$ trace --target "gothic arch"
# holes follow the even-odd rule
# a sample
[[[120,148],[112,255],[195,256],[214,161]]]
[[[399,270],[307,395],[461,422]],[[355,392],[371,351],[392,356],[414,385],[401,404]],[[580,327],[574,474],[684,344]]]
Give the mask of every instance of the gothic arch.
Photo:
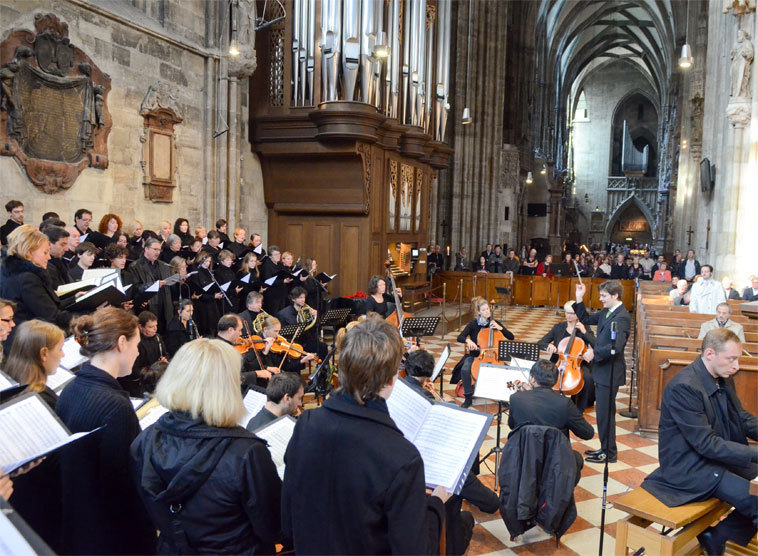
[[[636,196],[632,194],[614,210],[607,222],[604,230],[603,243],[607,243],[610,239],[613,228],[626,209],[635,204],[645,217],[650,227],[652,239],[657,238],[656,220],[649,207]]]

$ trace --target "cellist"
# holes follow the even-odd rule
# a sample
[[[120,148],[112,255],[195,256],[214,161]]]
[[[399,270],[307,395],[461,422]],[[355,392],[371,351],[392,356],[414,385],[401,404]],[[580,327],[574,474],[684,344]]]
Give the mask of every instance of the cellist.
[[[491,307],[484,297],[474,297],[472,301],[472,313],[476,315],[475,319],[468,323],[456,340],[460,343],[464,343],[468,351],[456,366],[453,372],[450,382],[454,384],[462,380],[465,399],[461,407],[466,408],[471,406],[473,398],[473,384],[471,370],[472,365],[479,352],[480,347],[477,343],[477,338],[480,331],[487,328],[491,328],[500,331],[507,340],[514,340],[515,336],[499,322],[492,318]]]
[[[589,364],[594,359],[594,353],[593,349],[596,339],[591,330],[577,319],[573,306],[575,301],[568,301],[564,306],[565,322],[557,323],[538,343],[540,349],[548,352],[552,356],[557,353],[559,344],[563,339],[571,336],[572,332],[576,329],[575,337],[582,339],[588,347],[582,357],[583,362],[581,366],[584,379],[584,386],[581,391],[571,398],[581,412],[594,404],[595,396],[594,385]],[[558,356],[550,357],[553,362],[557,361]]]

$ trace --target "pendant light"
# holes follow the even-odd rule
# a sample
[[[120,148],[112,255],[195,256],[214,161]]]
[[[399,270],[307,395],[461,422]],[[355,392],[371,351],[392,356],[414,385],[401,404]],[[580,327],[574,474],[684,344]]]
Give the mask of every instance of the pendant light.
[[[686,27],[685,44],[682,46],[681,53],[678,64],[682,70],[688,70],[693,66],[694,60],[691,48],[687,41],[688,41],[689,12],[689,4],[688,2],[686,13]]]
[[[469,0],[468,19],[467,46],[466,78],[466,106],[464,107],[461,125],[471,124],[472,120],[468,106],[469,92],[469,80],[468,76],[470,64],[470,46],[471,24],[471,17],[472,1]]]

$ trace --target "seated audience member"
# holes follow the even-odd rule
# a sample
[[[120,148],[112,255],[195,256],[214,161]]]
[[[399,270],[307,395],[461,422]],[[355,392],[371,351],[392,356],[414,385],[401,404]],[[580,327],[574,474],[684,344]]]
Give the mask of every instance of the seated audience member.
[[[667,268],[666,263],[662,261],[658,265],[658,269],[654,271],[653,277],[653,281],[658,281],[671,282],[672,280],[671,272]]]
[[[687,259],[680,262],[678,270],[680,275],[684,277],[688,282],[692,282],[695,278],[697,276],[701,274],[701,263],[695,259],[695,251],[691,249],[687,253]]]
[[[31,392],[37,393],[51,409],[55,410],[58,397],[46,384],[47,377],[55,373],[64,355],[63,350],[64,334],[62,330],[53,324],[35,319],[23,323],[19,326],[7,360],[4,365],[3,370],[21,385],[27,386],[22,393]],[[15,493],[13,501],[14,508],[44,541],[57,551],[61,550],[60,540],[61,502],[60,466],[57,452],[48,455],[40,464],[26,474],[17,477],[14,483]]]
[[[624,280],[629,279],[629,267],[625,263],[625,259],[624,254],[621,253],[616,256],[616,260],[611,268],[610,273],[610,279]]]
[[[509,249],[506,261],[503,264],[503,271],[506,275],[510,275],[511,279],[518,273],[520,265],[520,261],[516,256],[515,249]]]
[[[90,358],[61,393],[55,411],[71,433],[97,431],[64,448],[60,454],[62,474],[62,542],[65,554],[150,554],[155,548],[155,531],[149,523],[138,496],[129,456],[129,447],[141,430],[127,392],[122,389],[117,379],[131,373],[134,361],[138,355],[139,331],[137,318],[121,309],[105,307],[90,315],[79,317],[72,322],[72,328],[82,354]]]
[[[703,264],[701,268],[702,279],[695,281],[690,291],[690,297],[689,310],[693,313],[704,313],[715,314],[717,305],[727,300],[721,283],[714,280],[712,276],[713,270],[712,266],[708,264]]]
[[[521,270],[521,274],[526,275],[535,275],[537,270],[538,265],[540,264],[537,255],[537,249],[530,249],[527,259],[522,263]]]
[[[743,301],[753,301],[758,300],[758,275],[754,275],[749,278],[751,285],[744,289],[742,296]]]
[[[674,305],[688,305],[690,301],[690,295],[688,291],[689,285],[687,281],[683,279],[679,279],[676,283],[676,288],[671,290],[669,293],[669,298],[673,301]]]
[[[486,258],[480,255],[478,263],[474,264],[472,271],[482,273],[488,273],[488,266]]]
[[[82,280],[84,271],[92,267],[99,252],[99,249],[92,243],[88,241],[80,243],[77,247],[75,252],[76,256],[76,264],[71,267],[69,271],[71,277],[73,281],[77,281]]]
[[[5,208],[8,213],[9,217],[5,224],[0,227],[0,242],[3,246],[8,244],[8,235],[16,229],[24,224],[24,206],[22,202],[17,200],[11,200],[5,204]]]
[[[488,270],[493,273],[503,273],[504,269],[503,267],[507,258],[502,252],[500,244],[494,246],[494,253],[491,254],[487,260]]]
[[[155,528],[162,532],[157,540],[157,553],[162,554],[273,554],[280,535],[280,510],[281,482],[265,442],[237,425],[245,413],[239,386],[240,355],[229,345],[219,340],[200,339],[182,346],[169,364],[156,389],[156,398],[168,411],[152,426],[143,431],[131,446],[131,454],[139,484],[137,489]]]
[[[469,271],[469,261],[467,256],[466,247],[461,247],[455,256],[455,262],[454,271]]]
[[[537,268],[536,273],[537,276],[548,277],[552,277],[553,275],[551,266],[552,264],[552,255],[547,254],[545,257],[544,262],[540,263]]]
[[[167,361],[168,352],[157,332],[158,324],[156,315],[149,311],[143,311],[138,318],[138,322],[140,333],[140,338],[138,346],[138,355],[135,360],[131,374],[118,379],[119,383],[128,392],[131,397],[139,398],[143,396],[144,392],[142,388],[142,372],[158,360]]]
[[[245,425],[248,431],[253,432],[280,417],[287,415],[294,417],[302,406],[305,384],[300,376],[290,373],[281,373],[271,377],[266,388],[267,404]]]
[[[731,320],[730,317],[732,313],[731,307],[726,301],[718,305],[716,309],[716,318],[703,322],[701,325],[698,339],[704,339],[708,332],[715,329],[729,329],[737,335],[741,342],[745,342],[744,330],[742,325]]]
[[[552,390],[558,379],[558,370],[552,362],[545,360],[540,360],[533,365],[530,371],[530,383],[533,389],[517,392],[511,396],[508,426],[512,430],[521,425],[528,424],[554,427],[562,431],[566,437],[570,439],[569,430],[581,439],[588,440],[594,438],[594,429],[584,418],[582,414],[570,399]],[[576,482],[578,485],[583,465],[583,457],[579,452],[573,451],[576,464]]]
[[[734,507],[734,512],[699,535],[697,540],[708,555],[723,555],[727,539],[745,547],[756,533],[758,521],[758,496],[749,494],[749,482],[758,472],[758,450],[748,444],[748,438],[758,441],[758,419],[744,409],[736,392],[732,377],[738,372],[742,347],[738,337],[729,329],[714,329],[704,337],[700,357],[675,375],[666,386],[662,397],[659,430],[659,468],[652,472],[641,485],[667,506],[674,507],[715,497]]]
[[[50,258],[50,243],[46,236],[32,227],[24,225],[18,228],[9,236],[8,253],[5,263],[0,270],[0,297],[16,303],[15,320],[17,324],[36,318],[54,323],[66,331],[73,314],[62,309],[60,301],[54,290],[50,286],[49,277],[46,271],[47,264]],[[12,334],[6,342],[12,341]]]
[[[198,330],[193,321],[194,307],[191,299],[183,299],[179,305],[177,310],[177,314],[167,325],[165,337],[167,350],[170,358],[174,355],[182,345],[194,339],[200,337]]]
[[[721,282],[724,289],[725,295],[727,300],[740,300],[742,299],[738,291],[733,288],[733,284],[732,279],[728,277],[724,277]]]
[[[307,411],[299,418],[285,456],[287,468],[282,493],[282,523],[285,536],[293,541],[297,554],[437,554],[444,515],[444,503],[451,495],[438,486],[431,497],[426,495],[423,462],[418,451],[396,427],[388,412],[386,400],[392,392],[404,346],[395,326],[377,318],[369,318],[350,330],[343,339],[339,365],[340,389],[325,401],[320,408]],[[339,473],[334,473],[334,461],[346,464]]]

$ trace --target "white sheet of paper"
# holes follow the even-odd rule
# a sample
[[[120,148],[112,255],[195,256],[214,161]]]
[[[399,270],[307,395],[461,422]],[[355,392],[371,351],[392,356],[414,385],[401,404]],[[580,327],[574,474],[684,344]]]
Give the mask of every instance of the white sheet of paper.
[[[81,235],[80,236],[80,242],[85,242],[89,234],[89,232]]]
[[[4,513],[0,511],[0,556],[32,556],[37,554],[32,547]]]
[[[218,246],[218,249],[221,250],[224,248],[224,242],[220,242]]]
[[[451,351],[449,345],[446,345],[436,363],[432,374],[429,381],[433,382],[437,379],[442,369],[446,363],[449,357]]]
[[[243,277],[243,278],[239,280],[241,281],[239,282],[246,283],[246,284],[250,282],[251,274],[248,273],[248,274]]]
[[[512,357],[511,358],[511,366],[519,368],[523,371],[526,376],[526,380],[528,380],[528,375],[531,369],[535,362],[533,361]],[[522,376],[522,380],[524,379]]]
[[[86,432],[69,435],[62,425],[55,417],[37,394],[26,398],[3,409],[0,413],[0,471],[7,473],[75,439],[90,433]]]
[[[395,382],[393,389],[387,403],[388,409],[391,417],[397,426],[408,440],[413,443],[429,411],[431,410],[432,404],[421,395],[413,391],[413,389],[398,378]]]
[[[99,285],[107,281],[112,278],[118,277],[118,269],[112,268],[98,268],[96,269],[87,269],[83,271],[82,278],[83,281],[94,279],[97,285]]]
[[[263,282],[268,286],[273,286],[273,285],[276,280],[277,276],[275,275],[268,279]]]
[[[262,245],[263,244],[259,245],[253,249],[253,252],[257,254],[257,255],[261,255],[262,253]]]
[[[8,389],[18,385],[16,381],[1,371],[0,372],[0,391]]]
[[[267,441],[269,450],[273,461],[277,469],[280,479],[284,479],[285,466],[284,457],[289,442],[293,434],[296,422],[293,418],[287,416],[276,420],[255,432],[257,436]]]
[[[243,404],[246,410],[246,414],[240,422],[239,426],[246,427],[248,423],[265,405],[267,401],[267,396],[260,392],[250,389],[247,392],[243,399]]]
[[[140,427],[144,430],[159,420],[162,415],[168,412],[168,410],[162,406],[156,406],[151,410],[139,421]]]
[[[479,368],[479,374],[475,385],[474,396],[487,399],[506,402],[510,400],[511,395],[517,391],[517,388],[508,388],[507,383],[516,381],[525,382],[525,377],[517,368],[494,365],[482,364]]]
[[[54,391],[58,392],[58,389],[64,386],[76,376],[69,371],[59,366],[55,373],[47,376],[46,381],[46,385]]]
[[[84,362],[88,360],[87,356],[81,354],[80,350],[80,346],[73,335],[67,338],[64,342],[63,347],[64,356],[60,362],[60,366],[67,370],[71,370],[82,364]]]
[[[226,292],[231,284],[231,281],[228,282],[219,286],[222,291]]]
[[[203,290],[206,292],[208,292],[210,288],[214,285],[215,282],[211,282],[205,286],[203,286]]]
[[[160,281],[156,281],[145,289],[144,291],[147,292],[158,292],[160,288]]]
[[[138,398],[130,397],[130,402],[131,400],[132,405],[135,410],[143,404],[145,400]]]

